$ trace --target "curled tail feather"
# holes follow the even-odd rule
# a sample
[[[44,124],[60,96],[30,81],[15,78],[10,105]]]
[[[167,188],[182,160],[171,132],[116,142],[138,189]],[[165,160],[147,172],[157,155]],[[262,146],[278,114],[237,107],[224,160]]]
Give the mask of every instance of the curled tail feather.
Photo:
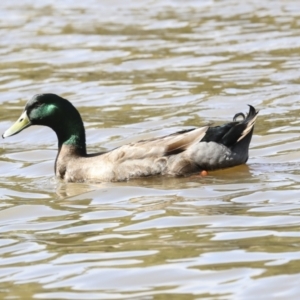
[[[249,133],[253,128],[256,121],[257,117],[259,111],[254,108],[253,106],[249,105],[249,112],[245,120],[244,121],[247,125],[245,129],[243,131],[241,135],[237,141],[238,142],[243,139],[243,138],[249,134]]]

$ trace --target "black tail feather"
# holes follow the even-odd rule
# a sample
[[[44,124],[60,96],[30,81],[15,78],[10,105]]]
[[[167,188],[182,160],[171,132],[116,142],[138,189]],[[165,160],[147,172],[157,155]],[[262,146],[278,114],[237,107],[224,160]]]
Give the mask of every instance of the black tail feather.
[[[258,112],[253,106],[249,105],[249,111],[246,117],[241,122],[235,120],[240,116],[245,116],[241,113],[236,114],[233,119],[234,121],[221,126],[211,127],[207,130],[206,134],[200,142],[208,142],[213,141],[217,143],[220,143],[230,148],[238,142],[247,136],[252,134],[256,116],[257,116]]]

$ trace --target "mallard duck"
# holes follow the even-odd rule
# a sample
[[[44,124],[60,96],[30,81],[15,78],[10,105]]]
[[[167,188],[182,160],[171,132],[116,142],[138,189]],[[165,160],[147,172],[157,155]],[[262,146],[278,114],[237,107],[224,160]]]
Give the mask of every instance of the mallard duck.
[[[159,175],[184,176],[204,170],[212,170],[236,166],[247,162],[249,146],[258,112],[251,105],[247,117],[241,113],[235,115],[232,122],[219,126],[212,127],[207,126],[185,130],[169,135],[157,138],[139,141],[122,146],[107,152],[88,154],[86,150],[85,131],[82,119],[78,111],[69,101],[54,94],[38,94],[28,101],[23,112],[18,120],[3,134],[3,138],[15,135],[31,125],[42,125],[50,127],[56,133],[58,140],[58,152],[55,163],[55,175],[67,182],[80,182],[89,181],[93,182],[110,181],[123,181],[133,178]],[[243,116],[243,120],[237,121],[238,116]]]

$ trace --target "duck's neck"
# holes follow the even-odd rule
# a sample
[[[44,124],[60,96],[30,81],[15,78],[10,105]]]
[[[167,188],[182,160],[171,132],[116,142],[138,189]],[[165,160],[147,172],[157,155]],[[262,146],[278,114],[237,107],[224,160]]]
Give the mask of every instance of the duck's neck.
[[[76,115],[66,115],[66,119],[63,120],[53,127],[53,129],[56,133],[58,140],[58,147],[60,151],[63,146],[69,147],[73,149],[73,151],[82,156],[86,155],[86,150],[85,131],[83,123],[79,113]]]

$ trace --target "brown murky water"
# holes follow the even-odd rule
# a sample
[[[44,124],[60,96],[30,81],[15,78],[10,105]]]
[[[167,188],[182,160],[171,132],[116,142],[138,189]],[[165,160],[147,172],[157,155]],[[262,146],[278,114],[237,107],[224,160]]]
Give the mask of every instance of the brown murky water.
[[[269,0],[187,1],[165,0],[141,1],[101,0],[72,1],[36,0],[15,1],[1,0],[0,5],[0,112],[0,133],[4,132],[20,114],[26,101],[36,93],[53,92],[68,98],[79,108],[86,125],[89,150],[110,149],[127,142],[165,134],[210,122],[221,123],[231,120],[236,112],[247,111],[247,103],[261,109],[251,147],[250,158],[247,165],[212,173],[207,178],[150,178],[121,183],[95,185],[81,184],[64,184],[54,180],[53,167],[56,151],[56,137],[48,128],[35,127],[0,142],[0,299],[113,299],[128,298],[149,299],[298,299],[300,275],[300,142],[299,138],[300,88],[300,2],[296,0],[277,1]]]

